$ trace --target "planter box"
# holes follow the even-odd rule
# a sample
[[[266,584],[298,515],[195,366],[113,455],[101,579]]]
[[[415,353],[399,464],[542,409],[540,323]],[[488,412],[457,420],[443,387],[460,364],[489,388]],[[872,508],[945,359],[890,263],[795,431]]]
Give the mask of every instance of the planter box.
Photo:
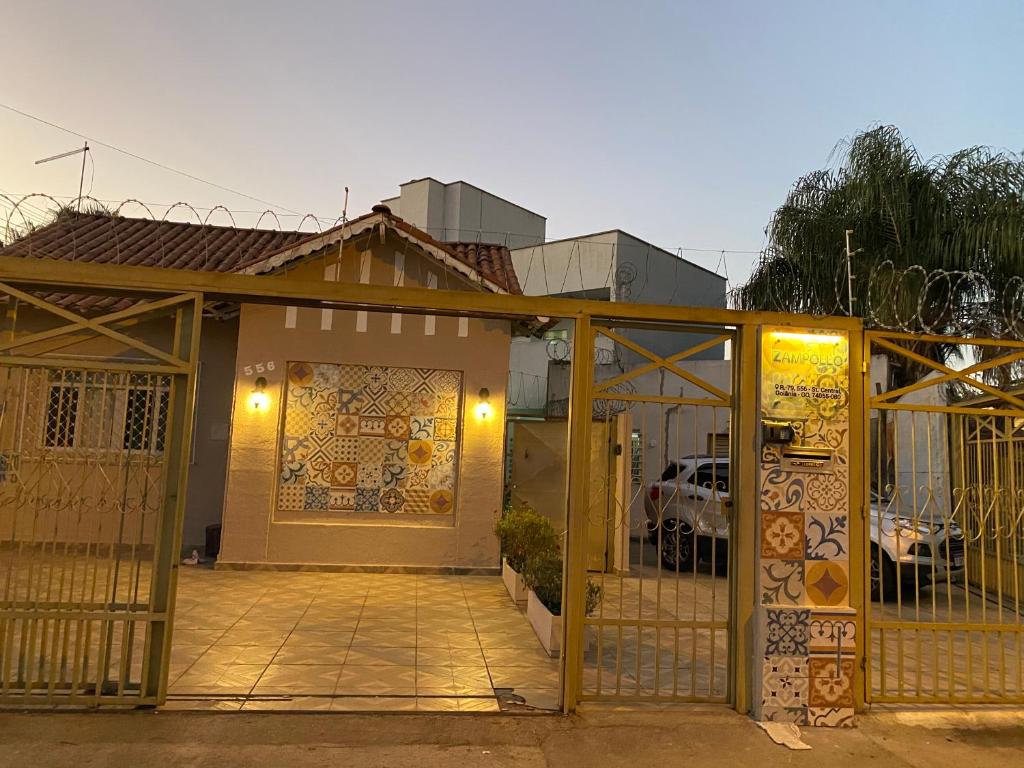
[[[519,605],[521,605],[527,602],[527,595],[529,591],[521,575],[507,564],[507,562],[503,557],[502,562],[502,578],[508,592],[513,601]]]
[[[552,614],[536,596],[532,590],[528,590],[527,609],[527,616],[534,630],[546,652],[553,657],[558,657],[560,650],[560,645],[562,633],[562,618]]]

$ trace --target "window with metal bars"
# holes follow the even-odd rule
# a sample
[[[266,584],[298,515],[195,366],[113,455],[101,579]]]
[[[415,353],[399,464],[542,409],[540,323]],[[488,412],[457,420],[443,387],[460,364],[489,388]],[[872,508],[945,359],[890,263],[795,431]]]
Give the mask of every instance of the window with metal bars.
[[[165,389],[135,388],[128,390],[127,395],[122,446],[125,450],[162,452],[164,448],[169,400],[169,392]]]
[[[65,448],[74,447],[80,392],[79,386],[73,383],[67,384],[52,384],[49,389],[43,436],[44,447]]]
[[[169,402],[168,382],[165,377],[132,376],[127,379],[118,374],[89,373],[85,375],[72,371],[50,371],[44,412],[42,442],[46,448],[117,450],[160,452],[164,450]]]
[[[631,476],[633,484],[638,485],[642,485],[644,481],[643,466],[643,442],[642,433],[638,430],[632,430],[631,435]]]

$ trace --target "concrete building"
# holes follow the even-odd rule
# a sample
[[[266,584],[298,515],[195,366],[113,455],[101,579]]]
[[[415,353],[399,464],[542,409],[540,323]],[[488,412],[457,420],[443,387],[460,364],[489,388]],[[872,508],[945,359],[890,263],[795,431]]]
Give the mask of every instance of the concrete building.
[[[409,181],[401,185],[399,195],[382,201],[397,216],[442,242],[475,242],[499,244],[513,249],[544,243],[546,232],[546,218],[464,181],[445,183],[429,177]]]

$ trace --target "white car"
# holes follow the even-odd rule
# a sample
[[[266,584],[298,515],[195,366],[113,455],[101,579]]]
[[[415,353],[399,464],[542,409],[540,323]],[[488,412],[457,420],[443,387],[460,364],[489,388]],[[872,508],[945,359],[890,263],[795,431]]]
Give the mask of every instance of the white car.
[[[710,561],[713,551],[716,562],[724,564],[727,558],[730,521],[730,463],[728,458],[699,455],[683,457],[667,466],[658,481],[651,484],[643,496],[650,540],[658,548],[663,567],[672,570],[686,571],[693,567],[695,559]],[[871,586],[873,599],[895,597],[897,581],[922,586],[962,572],[964,567],[964,536],[957,522],[944,520],[939,512],[914,515],[898,495],[880,498],[872,491],[870,525],[872,561]]]

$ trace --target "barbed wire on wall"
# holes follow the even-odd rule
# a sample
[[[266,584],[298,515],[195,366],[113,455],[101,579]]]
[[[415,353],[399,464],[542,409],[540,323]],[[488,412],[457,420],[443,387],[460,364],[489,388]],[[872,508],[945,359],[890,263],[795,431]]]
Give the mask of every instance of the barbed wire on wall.
[[[833,277],[824,280],[803,278],[794,266],[784,259],[763,259],[757,269],[772,270],[757,291],[753,292],[745,285],[729,292],[729,305],[734,308],[806,313],[817,316],[859,315],[869,328],[919,334],[1024,340],[1024,275],[1014,275],[999,281],[979,270],[927,269],[919,265],[899,266],[889,259],[867,263],[859,256],[852,270],[852,312],[850,286],[845,263],[837,266]]]
[[[199,262],[215,270],[219,265],[209,263],[211,249],[227,228],[251,232],[255,237],[238,239],[230,255],[231,264],[252,263],[269,249],[265,240],[254,235],[270,232],[299,236],[316,234],[343,223],[343,216],[331,219],[313,214],[287,214],[272,210],[233,210],[221,204],[203,208],[183,201],[158,205],[131,198],[117,203],[88,196],[69,198],[40,193],[18,196],[0,192],[0,244],[18,246],[18,255],[62,258],[73,261],[88,251],[96,259],[96,241],[80,242],[72,225],[55,241],[49,226],[69,216],[106,217],[110,232],[100,262],[131,263],[141,244],[122,235],[130,224],[143,219],[155,225],[146,232],[148,250],[164,255],[174,249],[175,263]],[[957,336],[1024,339],[1024,274],[997,281],[982,271],[928,270],[919,266],[897,266],[891,261],[871,262],[861,253],[854,262],[854,314],[863,317],[867,326],[878,329]],[[674,254],[647,244],[601,243],[587,237],[518,248],[513,255],[518,279],[527,293],[580,295],[624,302],[677,303],[682,286],[690,279],[684,248]],[[844,260],[835,260],[834,275],[823,281],[806,281],[789,262],[765,250],[754,270],[755,277],[770,266],[769,278],[753,300],[747,286],[723,287],[721,298],[701,296],[703,304],[786,312],[802,312],[820,316],[851,314]],[[749,254],[754,252],[720,250],[716,270],[729,271],[725,254]],[[549,347],[550,359],[567,359],[569,345]],[[182,246],[181,224],[195,226],[195,237]],[[597,258],[588,253],[585,271],[582,244],[589,249],[599,248]],[[509,243],[512,233],[504,233],[495,244]]]
[[[531,276],[543,283],[545,293],[613,291],[637,279],[638,263],[648,266],[652,259],[673,259],[677,270],[688,262],[703,270],[712,271],[708,266],[693,260],[687,253],[721,253],[713,249],[677,248],[675,253],[641,242],[612,243],[595,240],[595,236],[557,239],[545,238],[543,242],[517,246],[517,242],[534,235],[469,229],[434,231],[428,226],[425,231],[437,240],[502,245],[518,253],[524,263],[519,278],[524,284]],[[33,234],[50,224],[63,212],[126,219],[144,219],[161,223],[184,223],[202,227],[224,226],[243,229],[319,233],[343,223],[342,215],[332,217],[309,213],[285,213],[275,209],[252,210],[231,208],[223,205],[202,206],[183,201],[171,203],[155,203],[132,199],[117,201],[90,196],[72,197],[39,193],[16,195],[0,189],[0,244],[24,240],[30,248]],[[593,252],[599,252],[598,261],[607,263],[584,271],[580,247],[584,244]],[[723,252],[748,260],[755,251],[727,250]]]

